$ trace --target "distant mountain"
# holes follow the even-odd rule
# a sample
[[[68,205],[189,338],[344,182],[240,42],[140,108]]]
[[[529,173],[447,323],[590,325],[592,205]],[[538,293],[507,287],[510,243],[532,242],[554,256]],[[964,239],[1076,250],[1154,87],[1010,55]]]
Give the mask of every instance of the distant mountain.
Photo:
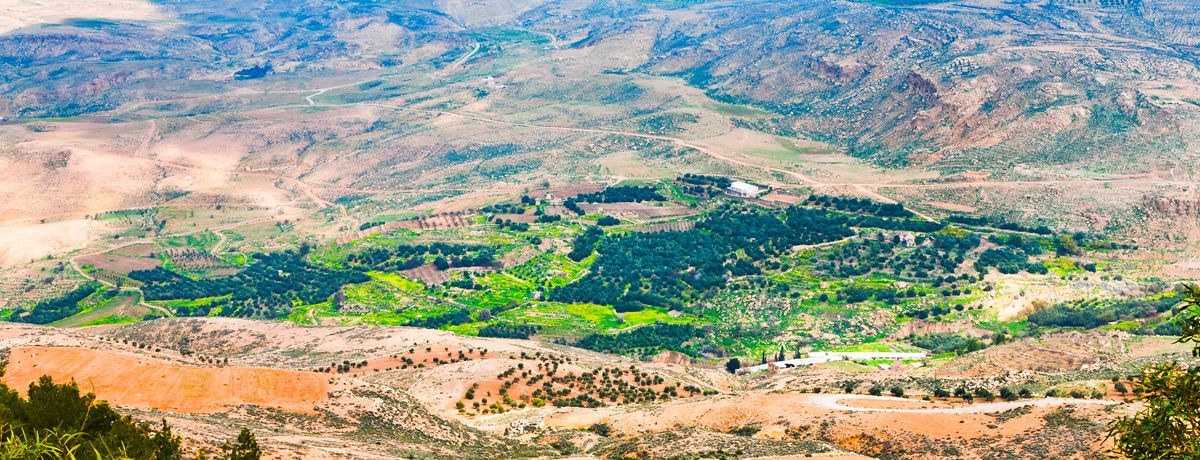
[[[311,0],[236,2],[191,0],[162,3],[178,22],[167,24],[79,20],[14,30],[0,37],[0,109],[21,116],[70,116],[108,110],[138,98],[168,98],[176,86],[220,86],[225,78],[267,75],[257,69],[299,76],[403,66],[441,68],[471,48],[479,28],[504,25],[545,32],[581,53],[600,53],[597,44],[617,42],[646,54],[624,70],[679,76],[717,98],[752,104],[786,116],[786,121],[755,128],[813,137],[847,147],[851,153],[888,165],[931,164],[946,171],[1009,171],[1017,164],[1083,165],[1099,171],[1186,170],[1197,148],[1196,123],[1200,116],[1200,0],[1003,2],[992,0],[933,2],[927,0],[675,2],[616,0],[565,4],[557,2],[321,1]]]
[[[731,8],[719,3],[695,7],[702,14],[664,24],[646,71],[681,75],[720,98],[753,103],[796,118],[795,130],[849,147],[852,152],[891,164],[931,162],[952,169],[990,169],[1016,162],[1056,164],[1089,161],[1124,163],[1194,151],[1195,136],[1180,128],[1192,125],[1200,111],[1200,69],[1199,1],[1144,2],[1022,2],[973,1],[946,3],[922,1],[845,2],[841,1],[755,2]],[[889,4],[924,4],[916,7],[893,7]]]

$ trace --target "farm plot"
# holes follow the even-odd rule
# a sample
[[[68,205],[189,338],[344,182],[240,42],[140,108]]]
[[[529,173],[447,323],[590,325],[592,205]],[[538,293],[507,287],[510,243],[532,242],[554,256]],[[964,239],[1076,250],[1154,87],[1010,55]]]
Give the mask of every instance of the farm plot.
[[[525,223],[533,223],[539,217],[531,213],[527,213],[523,214],[497,214],[495,217],[496,220],[504,220],[512,222]]]
[[[108,252],[110,254],[119,256],[145,258],[148,257],[154,257],[158,247],[151,243],[138,243],[120,247]]]
[[[76,260],[81,264],[88,265],[100,270],[110,271],[122,274],[127,274],[132,271],[153,269],[161,265],[161,262],[157,259],[145,257],[131,257],[109,253],[82,256]]]
[[[135,322],[144,317],[150,310],[143,306],[137,304],[137,293],[132,294],[126,293],[113,298],[103,305],[50,324],[57,327],[77,327]]]
[[[688,231],[695,227],[695,221],[687,220],[682,220],[680,221],[664,222],[651,225],[637,229],[637,231],[646,232]]]
[[[197,271],[210,270],[228,267],[224,260],[206,252],[191,248],[170,248],[163,251],[175,268],[186,271]]]
[[[476,308],[499,309],[507,309],[529,301],[532,297],[534,286],[529,282],[507,274],[495,273],[491,273],[475,278],[478,283],[483,286],[483,290],[471,291],[461,296],[461,301]]]
[[[645,220],[671,218],[690,216],[698,214],[696,210],[678,205],[668,204],[658,204],[646,202],[638,203],[623,203],[588,203],[580,204],[587,214],[608,214],[618,218],[627,219],[638,219]]]
[[[563,199],[575,197],[581,194],[596,193],[604,190],[605,186],[594,184],[571,184],[555,187],[553,187],[546,191],[546,196],[550,199]]]
[[[445,213],[428,216],[422,216],[410,219],[399,221],[388,222],[368,227],[356,232],[349,233],[338,238],[338,244],[345,244],[351,241],[362,239],[374,234],[386,233],[401,229],[408,230],[443,230],[467,228],[472,224],[474,214],[462,211],[458,212]]]
[[[465,228],[471,225],[471,219],[472,215],[466,212],[451,212],[426,216],[422,216],[414,219],[397,222],[395,223],[399,225],[395,228],[401,228],[413,230],[437,230]]]
[[[452,279],[452,272],[444,270],[440,270],[432,264],[426,264],[416,268],[402,271],[400,273],[407,278],[420,281],[426,285],[437,285],[445,283]]]
[[[564,255],[552,252],[545,252],[512,269],[512,273],[516,276],[531,283],[548,288],[563,286],[576,279],[584,269],[583,265],[570,259]]]

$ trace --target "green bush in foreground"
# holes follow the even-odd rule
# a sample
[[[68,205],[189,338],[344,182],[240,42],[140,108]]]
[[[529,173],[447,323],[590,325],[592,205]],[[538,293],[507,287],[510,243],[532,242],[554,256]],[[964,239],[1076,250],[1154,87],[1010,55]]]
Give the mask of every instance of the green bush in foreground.
[[[119,414],[103,401],[97,401],[95,394],[82,394],[75,382],[57,384],[48,376],[44,376],[30,385],[26,397],[5,385],[0,384],[0,460],[13,459],[32,460],[53,459],[86,460],[128,459],[133,460],[182,460],[181,438],[173,433],[165,420],[157,427]],[[235,441],[225,443],[221,454],[212,460],[258,460],[261,454],[253,434],[244,429]],[[209,458],[202,451],[199,458]]]

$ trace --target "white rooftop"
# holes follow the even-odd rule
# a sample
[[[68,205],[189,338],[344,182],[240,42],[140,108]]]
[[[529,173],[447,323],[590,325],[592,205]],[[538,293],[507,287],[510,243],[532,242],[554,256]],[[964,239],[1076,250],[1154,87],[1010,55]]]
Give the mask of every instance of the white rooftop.
[[[735,193],[747,196],[752,196],[757,194],[760,192],[760,188],[754,185],[739,181],[735,181],[730,184],[729,189],[730,190]]]

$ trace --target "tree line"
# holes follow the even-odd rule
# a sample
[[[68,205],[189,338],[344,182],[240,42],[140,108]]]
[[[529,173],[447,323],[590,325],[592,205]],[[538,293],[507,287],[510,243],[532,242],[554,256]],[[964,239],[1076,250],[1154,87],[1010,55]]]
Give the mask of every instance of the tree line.
[[[707,331],[692,324],[676,324],[656,323],[613,334],[592,334],[585,336],[573,344],[574,346],[595,351],[617,354],[639,353],[645,355],[655,354],[664,350],[675,351],[694,355],[694,350],[686,344],[694,338],[706,336]]]
[[[430,244],[408,245],[404,244],[388,247],[371,248],[349,254],[345,262],[350,268],[390,271],[398,271],[416,268],[431,262],[441,271],[453,267],[492,267],[498,264],[495,258],[495,247],[472,244],[454,244],[437,242]]]
[[[1077,301],[1057,304],[1030,314],[1027,318],[1029,322],[1040,326],[1053,327],[1076,327],[1088,329],[1099,327],[1113,322],[1153,317],[1166,312],[1179,303],[1180,297],[1175,292],[1159,296],[1137,299],[1125,299],[1101,301]]]
[[[812,194],[806,198],[805,203],[809,205],[831,208],[841,211],[864,213],[880,216],[893,217],[912,217],[914,214],[899,203],[884,203],[863,198],[833,196],[816,194]]]

